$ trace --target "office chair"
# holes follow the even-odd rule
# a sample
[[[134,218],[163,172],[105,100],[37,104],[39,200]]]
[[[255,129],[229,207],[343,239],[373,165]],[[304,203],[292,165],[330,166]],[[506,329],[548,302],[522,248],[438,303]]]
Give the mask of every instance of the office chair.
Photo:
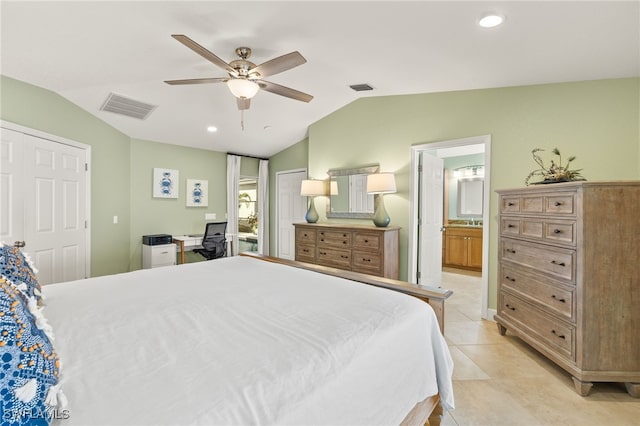
[[[208,260],[224,257],[226,254],[226,232],[227,222],[206,223],[205,233],[202,242],[202,249],[197,249],[193,251],[198,253]]]

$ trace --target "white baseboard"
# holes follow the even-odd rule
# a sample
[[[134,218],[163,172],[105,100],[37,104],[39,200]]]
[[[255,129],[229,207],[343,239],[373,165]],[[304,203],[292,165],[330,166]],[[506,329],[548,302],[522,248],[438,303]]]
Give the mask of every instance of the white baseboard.
[[[487,317],[483,319],[485,319],[493,322],[494,320],[494,315],[497,314],[497,310],[495,309],[487,309]]]

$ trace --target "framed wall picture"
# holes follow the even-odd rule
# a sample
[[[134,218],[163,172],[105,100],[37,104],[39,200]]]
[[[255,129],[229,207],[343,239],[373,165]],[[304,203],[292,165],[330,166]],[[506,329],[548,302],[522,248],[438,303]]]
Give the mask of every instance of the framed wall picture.
[[[186,207],[208,207],[208,180],[198,179],[186,179]]]
[[[179,177],[179,171],[177,170],[160,168],[153,168],[153,189],[152,193],[154,198],[169,198],[173,199],[178,198],[179,193],[178,189]]]

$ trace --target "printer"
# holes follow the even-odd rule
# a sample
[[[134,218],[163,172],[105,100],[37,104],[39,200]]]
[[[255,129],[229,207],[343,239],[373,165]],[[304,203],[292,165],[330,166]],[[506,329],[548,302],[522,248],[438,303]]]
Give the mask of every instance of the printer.
[[[172,235],[166,234],[155,234],[153,235],[143,235],[143,244],[151,246],[157,245],[170,244],[172,243]]]

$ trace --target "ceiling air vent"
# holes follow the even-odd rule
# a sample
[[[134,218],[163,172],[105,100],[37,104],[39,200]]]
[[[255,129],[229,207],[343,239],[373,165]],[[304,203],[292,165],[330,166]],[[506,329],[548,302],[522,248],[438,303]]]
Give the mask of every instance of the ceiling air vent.
[[[147,118],[149,114],[158,106],[149,104],[139,101],[120,95],[111,92],[100,109],[103,110],[143,120]]]
[[[370,85],[366,83],[362,83],[364,84],[357,84],[348,86],[355,91],[364,91],[373,90],[373,87]]]

